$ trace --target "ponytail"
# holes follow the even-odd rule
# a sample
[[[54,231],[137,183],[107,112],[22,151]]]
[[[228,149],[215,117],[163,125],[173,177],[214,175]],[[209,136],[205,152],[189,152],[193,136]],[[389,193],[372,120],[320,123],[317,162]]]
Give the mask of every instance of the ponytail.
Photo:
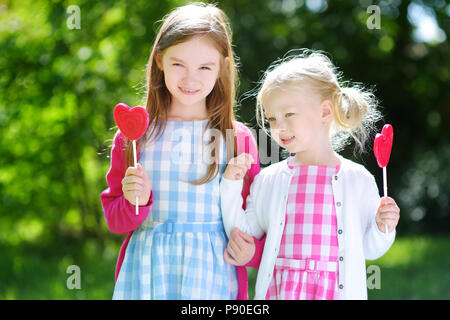
[[[372,92],[357,85],[353,84],[352,86],[342,87],[338,88],[333,95],[332,100],[334,111],[334,128],[332,128],[332,134],[335,138],[334,145],[339,149],[343,148],[343,142],[347,142],[349,137],[354,138],[356,145],[356,150],[360,152],[364,152],[364,147],[372,132],[375,128],[375,123],[381,119],[381,113],[377,110],[378,102],[376,98]]]

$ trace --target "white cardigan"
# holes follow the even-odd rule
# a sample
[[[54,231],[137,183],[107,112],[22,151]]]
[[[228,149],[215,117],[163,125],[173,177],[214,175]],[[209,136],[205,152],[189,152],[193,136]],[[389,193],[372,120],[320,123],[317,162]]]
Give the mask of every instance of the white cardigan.
[[[376,212],[380,202],[379,192],[374,177],[362,166],[340,156],[341,164],[339,172],[333,176],[332,185],[337,217],[339,269],[339,280],[338,285],[340,299],[367,299],[366,274],[365,259],[373,260],[379,258],[390,248],[395,238],[395,230],[387,234],[380,231],[375,221]],[[290,181],[294,171],[287,166],[287,159],[263,169],[255,178],[251,186],[250,193],[246,201],[246,211],[242,209],[243,200],[241,194],[243,180],[232,180],[222,177],[220,188],[222,215],[225,228],[228,235],[233,228],[237,227],[244,232],[258,238],[267,233],[265,245],[256,281],[255,299],[265,299],[266,294],[271,280],[284,228],[287,198]]]

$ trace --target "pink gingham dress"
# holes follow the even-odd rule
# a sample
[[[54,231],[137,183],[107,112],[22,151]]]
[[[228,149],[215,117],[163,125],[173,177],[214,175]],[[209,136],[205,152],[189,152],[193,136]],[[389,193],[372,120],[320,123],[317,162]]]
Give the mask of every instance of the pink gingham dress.
[[[292,156],[288,161],[289,166],[294,172],[289,188],[286,210],[285,228],[282,237],[278,257],[276,261],[272,279],[265,299],[292,300],[305,300],[338,299],[338,255],[337,222],[332,189],[332,178],[339,170],[339,166],[326,166],[304,165],[295,164],[295,160]]]

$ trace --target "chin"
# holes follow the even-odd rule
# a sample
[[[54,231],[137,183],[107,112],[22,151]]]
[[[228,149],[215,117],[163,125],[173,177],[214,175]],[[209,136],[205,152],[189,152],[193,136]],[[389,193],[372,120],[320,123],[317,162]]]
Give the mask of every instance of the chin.
[[[188,106],[195,105],[206,99],[199,95],[198,96],[186,97],[177,97],[177,100],[183,105]]]
[[[287,150],[290,153],[296,154],[297,153],[304,151],[302,148],[294,146],[286,146],[288,147],[284,147],[286,151]]]

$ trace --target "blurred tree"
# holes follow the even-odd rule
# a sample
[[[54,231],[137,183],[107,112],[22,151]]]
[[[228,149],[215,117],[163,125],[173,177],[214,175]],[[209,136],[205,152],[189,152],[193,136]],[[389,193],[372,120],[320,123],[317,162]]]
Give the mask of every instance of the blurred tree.
[[[80,10],[80,29],[70,29],[67,23],[71,1],[22,0],[1,2],[0,7],[0,170],[0,243],[19,244],[23,241],[52,241],[62,235],[89,235],[103,237],[107,234],[98,195],[106,187],[105,176],[109,166],[109,146],[115,130],[112,115],[113,106],[120,101],[134,106],[144,101],[145,67],[160,19],[173,8],[188,1],[76,1]],[[234,33],[235,50],[240,59],[240,106],[237,111],[243,120],[254,125],[254,98],[249,94],[267,67],[290,50],[303,47],[327,51],[348,80],[356,81],[375,88],[383,107],[386,121],[393,124],[395,132],[394,148],[388,170],[390,194],[396,198],[403,212],[399,232],[448,232],[449,217],[450,135],[449,125],[450,113],[450,67],[448,35],[450,31],[450,5],[443,0],[404,1],[246,0],[228,0],[218,4],[230,17]],[[421,8],[437,27],[437,37],[425,40],[420,37],[421,19],[414,13]],[[369,29],[366,24],[370,14],[365,10],[372,4],[379,5],[381,14],[381,29]],[[369,145],[368,152],[356,160],[365,163],[381,184],[381,170],[377,167]],[[348,148],[343,154],[354,157]]]

